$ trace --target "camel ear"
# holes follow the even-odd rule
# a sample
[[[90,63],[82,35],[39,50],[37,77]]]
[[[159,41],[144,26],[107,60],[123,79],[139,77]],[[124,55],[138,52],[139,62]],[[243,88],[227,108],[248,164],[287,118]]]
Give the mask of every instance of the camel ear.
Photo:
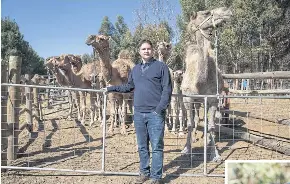
[[[194,10],[190,15],[190,20],[194,20],[196,18],[197,14]]]

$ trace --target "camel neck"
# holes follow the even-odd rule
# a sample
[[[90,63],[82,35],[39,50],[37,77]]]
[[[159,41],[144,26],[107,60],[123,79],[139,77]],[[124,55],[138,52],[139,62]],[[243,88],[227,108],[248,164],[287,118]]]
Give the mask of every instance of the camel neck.
[[[181,86],[180,82],[179,82],[175,80],[173,82],[173,93],[179,94],[181,91],[180,85]]]
[[[108,51],[109,52],[102,51],[98,51],[99,53],[99,55],[101,63],[105,64],[106,65],[111,65],[110,62],[110,52]]]

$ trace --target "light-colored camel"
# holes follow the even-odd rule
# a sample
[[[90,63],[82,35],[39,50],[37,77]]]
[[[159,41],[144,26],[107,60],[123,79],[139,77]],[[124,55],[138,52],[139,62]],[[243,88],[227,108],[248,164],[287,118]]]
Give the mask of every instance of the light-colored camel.
[[[155,58],[156,57],[161,61],[166,62],[164,63],[168,64],[167,62],[170,57],[171,53],[172,45],[171,43],[168,43],[164,41],[160,42],[157,42],[157,46],[156,51],[154,54],[155,54]]]
[[[64,76],[64,72],[57,67],[57,59],[55,59],[60,57],[58,56],[52,56],[47,58],[45,64],[48,70],[52,72],[53,76],[55,76],[56,82],[61,86],[67,87],[72,86],[71,82],[69,80],[65,74]],[[70,92],[72,91],[67,90],[69,105],[69,113],[67,119],[70,120],[72,119],[72,113],[74,104],[76,105],[78,114],[78,119],[81,119],[80,104],[80,97],[78,92],[74,91]]]
[[[83,82],[88,81],[91,83],[92,88],[97,89],[99,89],[105,87],[105,81],[104,81],[102,76],[100,73],[100,63],[98,60],[94,60],[94,61],[83,65],[80,57],[72,55],[68,55],[70,64],[71,64],[72,70],[72,71],[75,75],[80,76]],[[93,101],[90,102],[91,106],[91,108],[93,108],[96,110],[94,118],[94,121],[98,121],[101,122],[102,116],[102,95],[98,93],[97,94],[93,94]],[[92,106],[93,103],[95,103],[95,107]]]
[[[221,74],[215,63],[211,43],[211,38],[212,32],[215,27],[220,25],[231,17],[232,13],[228,8],[222,7],[210,11],[206,10],[205,11],[193,12],[190,18],[190,21],[187,28],[188,39],[186,45],[186,52],[185,59],[186,67],[181,86],[183,95],[215,95],[222,91],[223,82]],[[193,136],[195,142],[196,130],[199,120],[198,111],[194,104],[197,100],[190,97],[183,97],[184,107],[186,109],[188,132],[186,144],[182,152],[186,153],[190,152],[191,148],[193,125],[193,121],[195,121],[194,132]],[[218,101],[217,98],[208,98],[206,106],[207,106],[208,118],[208,139],[214,148],[213,155],[213,160],[217,161],[221,158],[217,150],[215,143],[215,126],[216,116],[221,114],[217,110]],[[192,109],[195,106],[195,114]],[[219,85],[217,86],[217,80]],[[207,116],[206,112],[205,116]]]
[[[83,73],[81,70],[78,74],[73,72],[77,72],[77,68],[71,63],[75,63],[77,62],[72,62],[72,60],[78,60],[78,62],[81,62],[80,58],[72,55],[70,54],[65,54],[67,55],[62,55],[58,58],[57,59],[57,65],[59,69],[63,71],[64,74],[69,81],[72,86],[73,87],[78,88],[91,89],[92,87],[92,77],[95,77],[95,88],[98,89],[100,88],[100,84],[97,77],[91,75],[89,79],[91,80],[87,80],[85,74],[89,74],[87,73]],[[82,116],[81,118],[81,122],[84,126],[85,123],[86,105],[87,100],[86,97],[87,94],[89,97],[89,104],[88,104],[90,112],[90,126],[92,125],[97,118],[94,116],[96,116],[95,111],[96,100],[96,96],[94,92],[89,92],[79,91],[81,106],[81,112]],[[99,71],[98,72],[98,67],[95,67],[96,73],[96,75]]]
[[[183,75],[183,71],[181,70],[177,70],[172,73],[173,90],[173,94],[175,94],[176,95],[172,96],[170,105],[171,105],[172,123],[172,128],[171,132],[175,134],[176,130],[176,126],[178,123],[179,121],[179,136],[185,135],[184,134],[184,123],[181,116],[182,116],[181,109],[182,97],[182,93],[181,86]]]
[[[42,76],[38,74],[35,74],[30,80],[29,74],[24,74],[26,75],[22,75],[20,79],[20,84],[31,85],[46,85],[48,83],[47,79]],[[20,87],[21,101],[21,103],[24,103],[26,98],[25,87]],[[33,98],[31,95],[31,99],[33,99]],[[29,93],[31,93],[30,91]],[[34,94],[30,94],[32,95]]]
[[[118,55],[118,59],[116,60],[112,63],[112,67],[117,69],[119,73],[123,84],[127,83],[128,81],[129,74],[132,70],[135,65],[135,64],[133,61],[132,53],[128,50],[124,49],[123,51],[122,49]],[[130,113],[133,113],[133,94],[128,93],[124,93],[123,95],[122,93],[123,99],[123,109],[125,117],[124,118],[125,122],[127,122],[128,116],[127,109],[129,109]],[[116,123],[116,119],[114,122]]]
[[[155,51],[154,53],[154,57],[157,58],[158,58],[158,60],[167,64],[167,62],[169,58],[171,53],[172,45],[171,43],[168,43],[164,41],[160,42],[157,42],[157,46]],[[168,132],[169,130],[168,126],[172,125],[171,119],[172,117],[172,106],[170,102],[168,109],[167,107],[167,116],[168,122],[165,123],[165,132]],[[172,82],[173,71],[169,66],[170,77],[171,75],[171,80]],[[173,81],[172,84],[173,86]],[[174,86],[173,87],[174,89]]]
[[[171,78],[173,90],[173,93],[179,95],[177,96],[172,96],[170,104],[167,111],[168,120],[168,124],[173,127],[172,128],[171,132],[175,134],[177,122],[178,122],[179,116],[180,102],[181,104],[180,95],[182,94],[180,88],[182,77],[183,72],[180,70],[174,71],[169,67]],[[167,64],[168,60],[170,57],[172,48],[172,44],[164,41],[160,42],[157,42],[157,48],[155,53],[155,57],[158,57],[159,61],[165,62]],[[181,120],[180,123],[179,135],[183,135],[183,125],[184,125]],[[168,132],[168,126],[166,122],[165,127],[165,131]]]
[[[128,72],[124,74],[123,76],[122,71],[120,75],[120,70],[124,71],[124,72],[128,69],[127,65],[123,64],[123,65],[125,69],[120,69],[118,66],[116,69],[116,65],[112,65],[110,61],[109,40],[110,39],[108,36],[100,35],[89,35],[86,41],[86,44],[93,47],[96,52],[98,52],[100,59],[101,72],[102,76],[106,83],[106,86],[115,85],[119,85],[123,84],[122,77],[128,76]],[[125,110],[123,101],[124,99],[123,94],[115,93],[109,93],[108,95],[110,106],[111,107],[116,107],[116,108],[119,113],[120,118],[121,122],[121,134],[127,134],[126,128],[125,125]],[[111,124],[109,130],[109,132],[113,132],[114,120],[110,119]],[[111,115],[115,113],[115,110],[111,108],[110,111]]]

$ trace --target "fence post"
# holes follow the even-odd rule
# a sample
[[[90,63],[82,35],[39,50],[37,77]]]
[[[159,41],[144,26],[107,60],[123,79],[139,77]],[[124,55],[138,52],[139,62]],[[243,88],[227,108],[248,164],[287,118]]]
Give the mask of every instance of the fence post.
[[[32,124],[33,126],[32,111],[32,91],[30,87],[25,87],[26,104],[27,111],[26,112],[26,121],[27,125],[30,135],[31,138],[31,132],[33,131],[33,127]],[[25,77],[27,78],[27,79],[25,83],[25,85],[27,85],[31,84],[30,78],[32,77],[28,74],[27,73]]]
[[[8,126],[7,123],[7,86],[1,86],[1,165],[3,166],[7,166],[7,148],[8,144],[7,137]],[[1,83],[8,83],[7,76],[7,62],[3,60],[1,62]]]
[[[20,95],[20,91],[19,87],[10,86],[8,89],[8,95],[9,95],[7,103],[7,114],[8,132],[7,130],[8,135],[8,139],[7,158],[7,165],[11,165],[12,161],[16,159],[18,149],[18,145],[19,123],[19,117]],[[19,84],[20,82],[20,76],[21,70],[22,58],[18,56],[10,56],[9,59],[9,82],[13,83],[14,84]]]
[[[33,101],[34,115],[38,122],[39,121],[40,121],[39,105],[38,95],[39,89],[40,88],[33,88]]]

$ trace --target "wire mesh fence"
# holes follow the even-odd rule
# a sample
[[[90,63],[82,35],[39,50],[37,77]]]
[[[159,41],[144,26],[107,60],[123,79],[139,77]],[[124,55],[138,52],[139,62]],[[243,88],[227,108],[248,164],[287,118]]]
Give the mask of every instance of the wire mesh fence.
[[[29,86],[35,89],[52,89],[62,91],[59,95],[54,95],[53,103],[49,103],[50,99],[46,94],[38,93],[37,99],[39,104],[35,105],[34,97],[25,99],[32,102],[32,109],[29,114],[26,103],[22,103],[14,112],[19,115],[19,126],[14,128],[15,122],[1,121],[2,141],[1,149],[2,163],[8,160],[3,157],[7,152],[9,141],[17,138],[19,142],[13,144],[16,159],[10,160],[7,165],[1,168],[71,171],[76,172],[111,173],[123,175],[138,175],[139,161],[136,137],[133,121],[132,96],[128,95],[121,96],[126,103],[117,96],[103,95],[102,91],[71,88],[65,88],[41,86]],[[166,123],[169,130],[165,132],[164,163],[164,173],[170,175],[193,176],[224,176],[224,160],[279,160],[290,159],[290,96],[219,96],[218,100],[217,96],[200,96],[185,96],[192,99],[191,103],[197,109],[191,109],[195,118],[195,112],[199,114],[199,122],[196,133],[189,134],[189,118],[182,112],[187,110],[182,107],[183,101],[179,101],[178,109],[173,109],[167,113]],[[68,117],[70,107],[69,96],[66,90],[73,92],[83,91],[92,92],[99,95],[101,102],[108,100],[104,109],[104,103],[102,103],[102,114],[94,113],[103,117],[94,119],[94,123],[90,125],[90,116],[91,102],[88,102],[85,113],[85,122],[80,122],[78,115],[78,110],[74,104],[71,117]],[[211,116],[205,109],[211,108],[208,103],[211,98],[217,100],[215,105],[222,116],[214,115],[215,129],[214,139],[211,138],[207,129]],[[231,99],[229,108],[223,108],[218,101],[222,101],[224,97]],[[2,98],[1,109],[7,109],[5,105],[10,99],[9,94]],[[216,162],[212,161],[212,156],[215,152],[215,146],[221,159]],[[122,121],[125,121],[126,133],[122,132]],[[187,143],[191,144],[190,149],[184,152]],[[1,116],[13,116],[7,112]],[[18,88],[27,86],[13,84]],[[90,101],[90,98],[86,96],[85,100]],[[113,123],[113,131],[109,130]],[[123,108],[127,111],[117,110]],[[106,126],[101,125],[106,121]],[[174,110],[180,113],[172,113]],[[12,84],[5,84],[11,87]],[[31,114],[31,119],[27,118]]]

